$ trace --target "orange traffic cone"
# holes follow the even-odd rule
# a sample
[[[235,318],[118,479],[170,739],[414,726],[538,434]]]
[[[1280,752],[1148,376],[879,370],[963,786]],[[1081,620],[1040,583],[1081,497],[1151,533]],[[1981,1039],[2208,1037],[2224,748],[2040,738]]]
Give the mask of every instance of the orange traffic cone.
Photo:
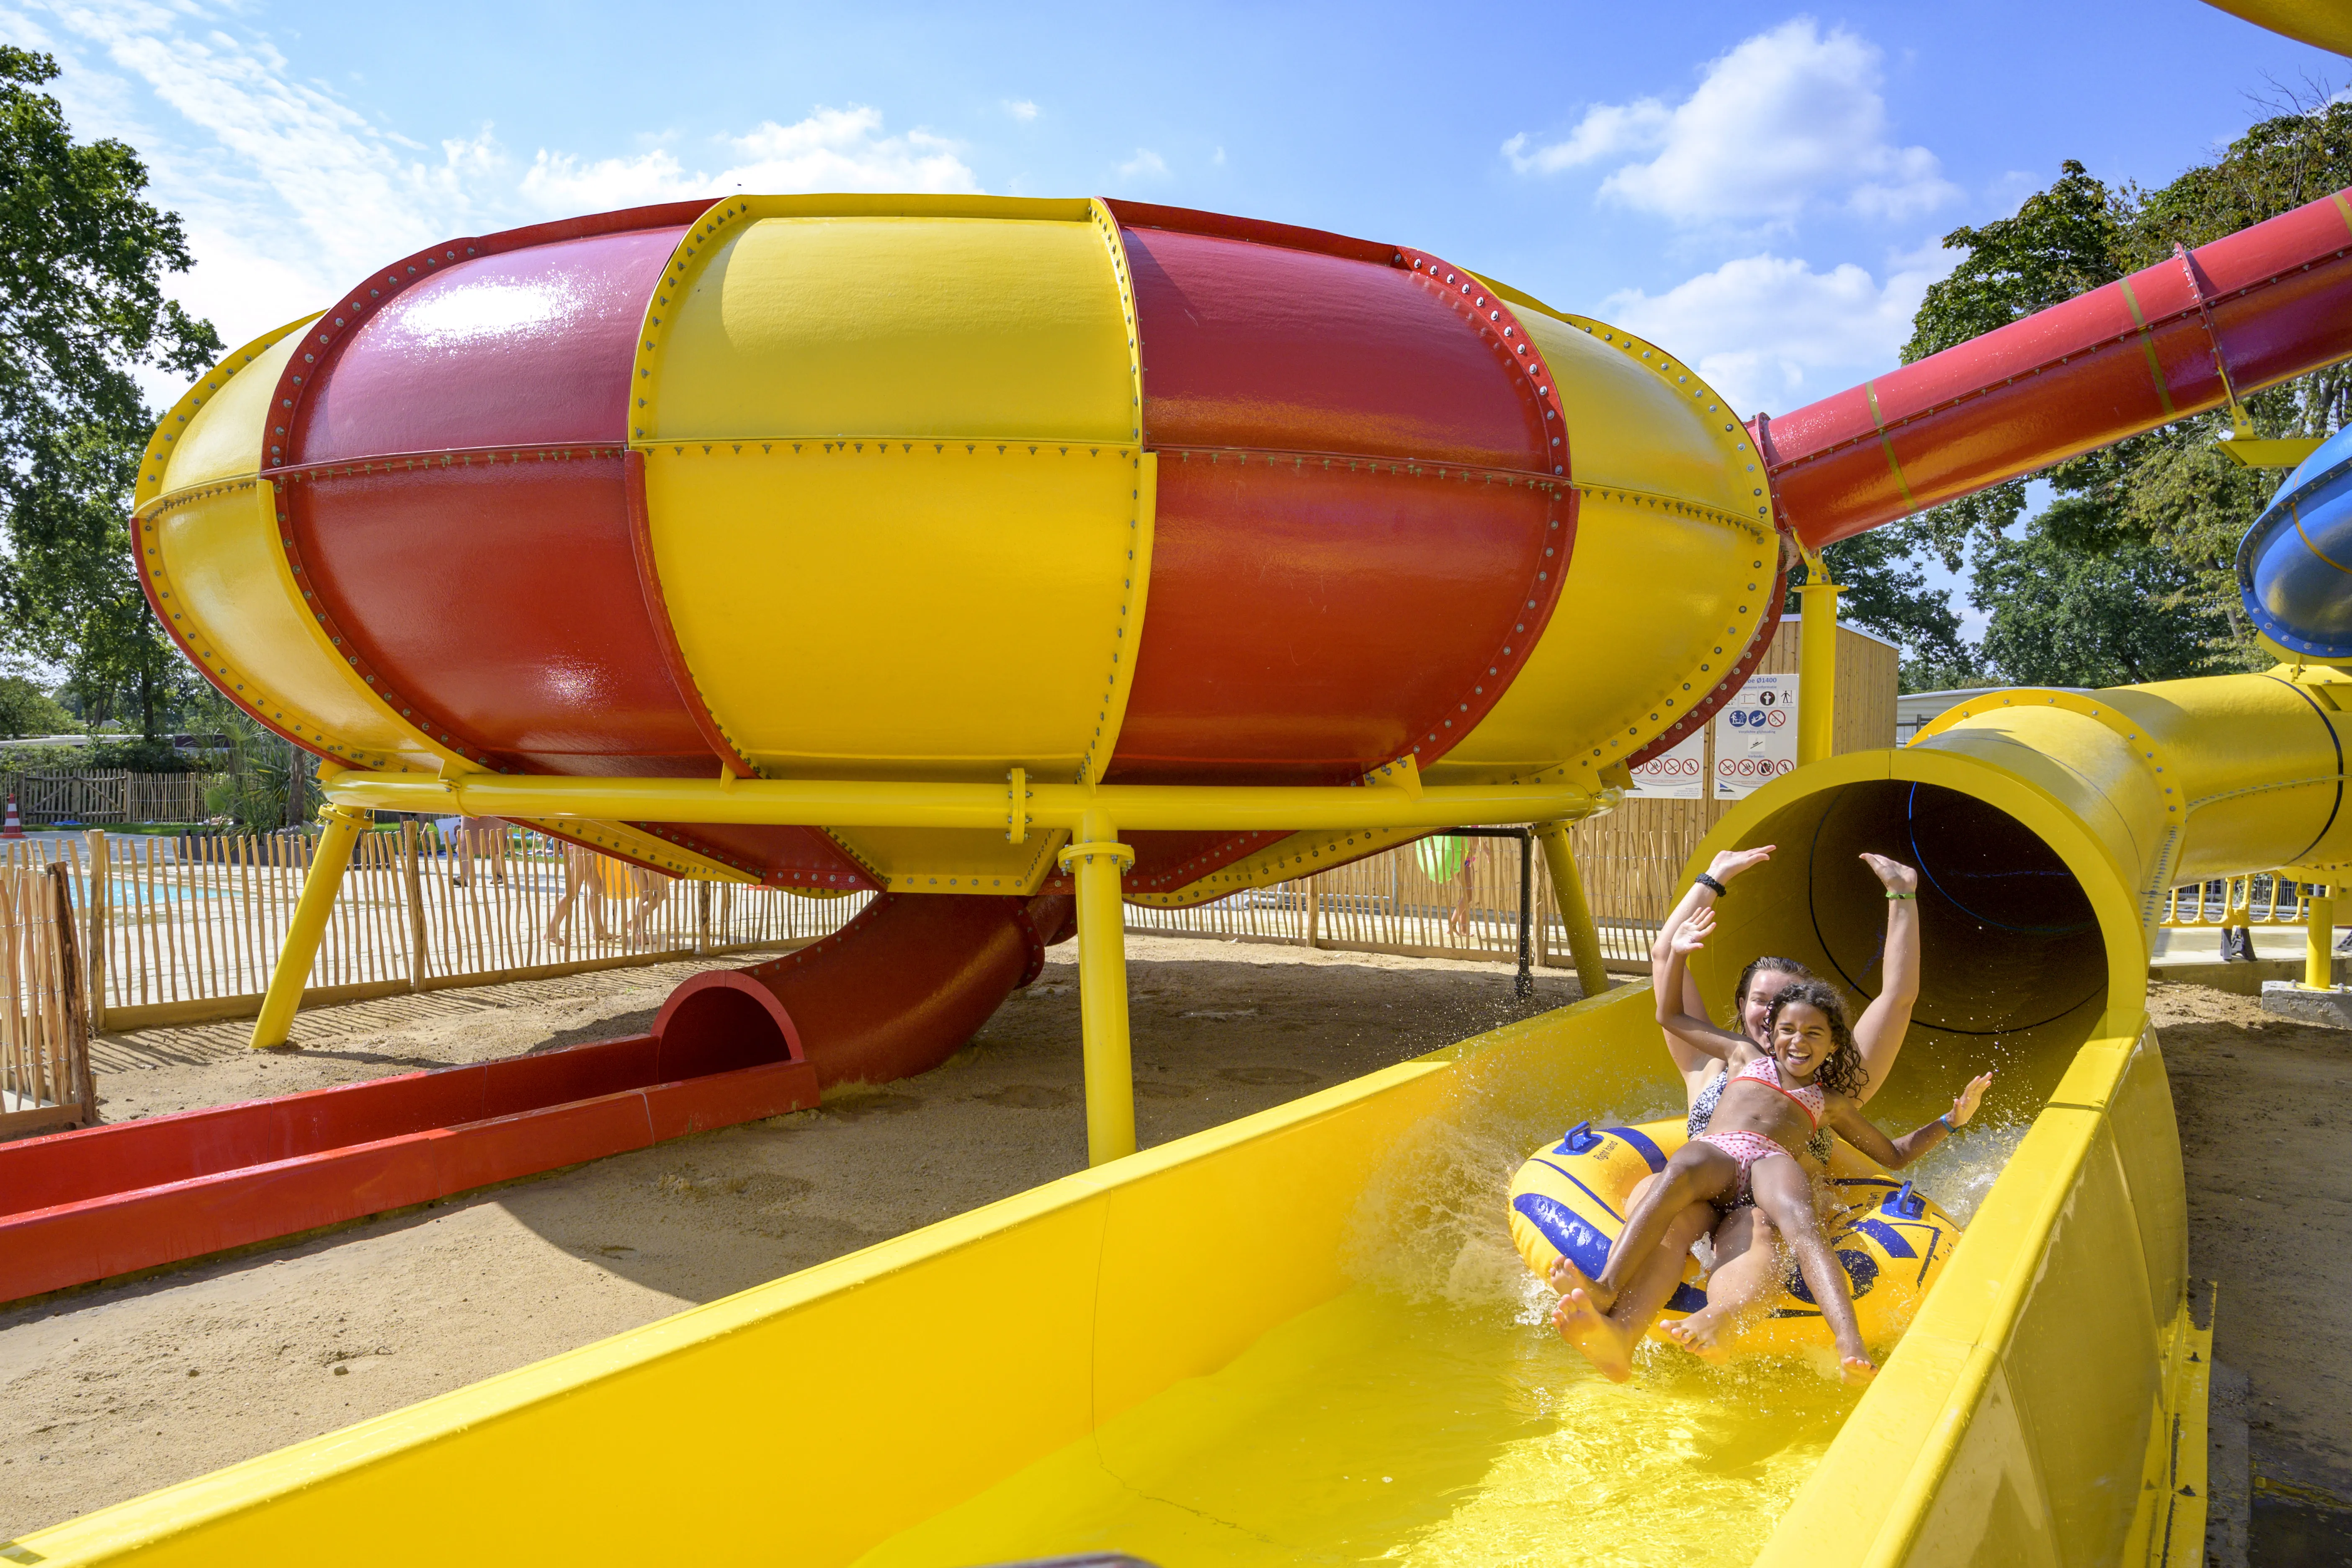
[[[5,826],[0,826],[0,838],[14,839],[23,838],[25,835],[16,801],[12,793],[6,799],[5,816]]]

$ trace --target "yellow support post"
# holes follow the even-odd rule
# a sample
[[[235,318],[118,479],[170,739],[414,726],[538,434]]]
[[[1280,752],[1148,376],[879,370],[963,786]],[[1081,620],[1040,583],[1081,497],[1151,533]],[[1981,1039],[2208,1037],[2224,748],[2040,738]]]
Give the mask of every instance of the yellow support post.
[[[1567,823],[1555,822],[1538,826],[1537,834],[1543,849],[1557,903],[1566,928],[1570,952],[1583,996],[1590,998],[1607,989],[1609,984],[1595,926],[1573,855]]]
[[[1801,766],[1828,759],[1832,754],[1835,714],[1837,598],[1843,588],[1830,581],[1819,556],[1808,557],[1808,580],[1799,591],[1801,605],[1798,728],[1798,760]]]
[[[2334,990],[2333,940],[2336,921],[2332,887],[2316,885],[2307,902],[2307,930],[2305,988],[2312,990]]]
[[[325,816],[325,827],[310,867],[251,1037],[250,1048],[262,1049],[284,1045],[360,830],[372,819],[369,811],[331,806]]]
[[[1127,978],[1125,968],[1122,872],[1135,859],[1132,848],[1116,841],[1116,829],[1097,815],[1089,815],[1082,832],[1083,840],[1060,851],[1059,865],[1075,874],[1077,911],[1084,1070],[1089,1164],[1096,1167],[1135,1152],[1134,1105]]]

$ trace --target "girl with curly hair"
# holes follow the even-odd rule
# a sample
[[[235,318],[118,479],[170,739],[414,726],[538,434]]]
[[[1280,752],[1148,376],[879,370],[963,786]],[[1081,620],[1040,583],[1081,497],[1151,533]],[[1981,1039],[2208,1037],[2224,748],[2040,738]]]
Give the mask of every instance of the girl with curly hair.
[[[1751,1200],[1779,1229],[1832,1331],[1848,1382],[1864,1381],[1875,1373],[1855,1319],[1847,1279],[1831,1253],[1798,1151],[1825,1126],[1889,1169],[1902,1169],[1937,1145],[1972,1116],[1991,1079],[1989,1073],[1971,1080],[1947,1114],[1895,1140],[1862,1117],[1858,1097],[1868,1078],[1837,991],[1817,979],[1800,980],[1783,986],[1770,1001],[1764,1023],[1769,1047],[1684,1010],[1682,980],[1688,955],[1703,947],[1714,923],[1711,910],[1701,910],[1684,924],[1672,940],[1666,976],[1656,991],[1660,1026],[1696,1047],[1721,1053],[1730,1075],[1708,1129],[1678,1149],[1631,1213],[1600,1277],[1588,1280],[1563,1259],[1561,1331],[1577,1344],[1583,1319],[1606,1313],[1677,1212],[1695,1201],[1727,1206]]]

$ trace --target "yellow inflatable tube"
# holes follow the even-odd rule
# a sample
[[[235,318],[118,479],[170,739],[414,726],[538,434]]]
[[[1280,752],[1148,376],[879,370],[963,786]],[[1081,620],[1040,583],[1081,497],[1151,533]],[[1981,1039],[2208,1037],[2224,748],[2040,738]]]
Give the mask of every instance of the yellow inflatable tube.
[[[1580,1121],[1556,1142],[1538,1150],[1521,1166],[1510,1188],[1509,1224],[1513,1243],[1531,1270],[1544,1279],[1563,1254],[1589,1276],[1598,1276],[1629,1211],[1635,1186],[1661,1170],[1687,1135],[1680,1120],[1594,1129]],[[1888,1350],[1901,1338],[1962,1235],[1958,1223],[1910,1184],[1840,1142],[1833,1145],[1829,1178],[1847,1205],[1830,1229],[1829,1245],[1848,1277],[1860,1328],[1874,1351]],[[1764,1353],[1799,1354],[1810,1347],[1832,1348],[1821,1311],[1801,1280],[1794,1279],[1742,1339],[1742,1348]],[[1707,1304],[1695,1258],[1659,1321],[1686,1317]]]

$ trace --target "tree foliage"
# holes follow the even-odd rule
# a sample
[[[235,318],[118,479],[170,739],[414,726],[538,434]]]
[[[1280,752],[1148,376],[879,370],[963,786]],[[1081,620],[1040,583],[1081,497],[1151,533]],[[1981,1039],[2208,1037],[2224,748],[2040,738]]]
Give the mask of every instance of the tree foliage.
[[[2233,568],[2237,543],[2284,476],[2241,467],[2216,443],[2231,418],[2219,413],[2191,417],[2047,470],[2057,502],[2020,538],[2011,535],[2027,505],[2024,481],[2011,481],[1922,514],[1916,537],[1955,571],[1968,552],[1978,557],[1971,600],[1992,616],[1980,662],[2001,679],[2091,685],[2254,666],[2263,661],[2242,615]],[[2030,197],[2011,218],[1948,234],[1945,247],[1965,253],[1951,274],[1928,289],[1903,357],[1913,362],[2170,258],[2177,244],[2193,248],[2352,184],[2352,104],[2286,104],[2249,129],[2217,158],[2156,189],[2109,186],[2070,160],[2053,186]],[[2260,437],[2325,436],[2342,426],[2352,411],[2352,372],[2336,366],[2244,397],[2245,412]]]
[[[70,715],[34,681],[20,675],[0,675],[0,739],[56,734],[66,731],[72,723]]]
[[[8,549],[0,559],[0,637],[14,650],[64,667],[94,720],[127,692],[152,735],[186,668],[154,620],[136,581],[127,521],[138,462],[156,417],[146,405],[133,372],[143,364],[193,378],[222,353],[214,330],[163,294],[163,279],[191,265],[179,219],[145,201],[147,172],[130,147],[112,140],[77,143],[56,100],[37,89],[58,74],[50,58],[0,45],[0,519]]]

